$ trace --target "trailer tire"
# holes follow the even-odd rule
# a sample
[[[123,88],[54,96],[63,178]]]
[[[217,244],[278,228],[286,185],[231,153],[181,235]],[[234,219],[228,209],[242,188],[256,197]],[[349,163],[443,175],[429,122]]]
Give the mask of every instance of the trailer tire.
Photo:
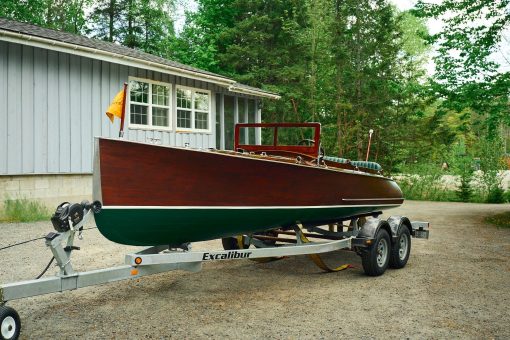
[[[237,250],[241,249],[239,245],[238,240],[236,237],[225,237],[227,238],[222,238],[222,245],[224,250]],[[242,249],[247,249],[243,247]],[[244,238],[243,236],[243,240],[244,242]]]
[[[389,264],[390,268],[399,269],[405,267],[408,261],[410,255],[411,247],[411,236],[408,228],[404,225],[402,225],[398,233],[396,242],[393,246],[391,251],[391,255]]]
[[[12,308],[4,305],[0,305],[0,339],[5,340],[18,339],[20,334],[21,324],[20,318],[17,312]]]
[[[381,228],[378,231],[376,235],[374,244],[367,250],[361,255],[362,259],[362,263],[365,274],[369,276],[379,276],[383,274],[386,270],[388,266],[390,258],[391,252],[391,243],[389,235],[386,230]]]
[[[230,237],[226,237],[228,238],[222,238],[222,245],[224,250],[235,250],[239,249],[236,238]]]

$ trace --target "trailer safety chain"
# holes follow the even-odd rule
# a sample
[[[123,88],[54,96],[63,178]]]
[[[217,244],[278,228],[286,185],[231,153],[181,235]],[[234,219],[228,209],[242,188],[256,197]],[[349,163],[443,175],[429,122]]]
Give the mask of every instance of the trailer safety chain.
[[[357,268],[350,264],[345,264],[335,268],[332,268],[327,265],[318,254],[310,254],[308,255],[315,264],[318,267],[326,272],[336,272],[351,268]],[[310,243],[310,241],[301,231],[300,234],[300,238],[303,243]]]

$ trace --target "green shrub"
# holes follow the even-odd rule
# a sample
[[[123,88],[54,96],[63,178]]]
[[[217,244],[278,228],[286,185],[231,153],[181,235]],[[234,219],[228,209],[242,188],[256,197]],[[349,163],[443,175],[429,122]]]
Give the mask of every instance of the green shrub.
[[[501,187],[502,177],[499,170],[505,169],[505,165],[503,161],[503,144],[501,138],[496,138],[490,139],[486,138],[482,138],[479,144],[480,162],[480,170],[482,170],[481,182],[483,191],[486,197],[486,203],[504,203],[504,192]]]
[[[499,187],[496,187],[491,190],[490,190],[487,196],[487,203],[503,203],[506,201],[505,196],[504,190]]]
[[[398,176],[397,181],[406,199],[415,200],[440,201],[457,201],[459,200],[454,190],[448,189],[441,179],[445,173],[436,164],[422,164],[420,165],[408,166],[402,170],[406,173]]]
[[[508,191],[505,191],[503,195],[504,195],[504,202],[510,202],[510,190],[506,190]]]
[[[495,215],[487,217],[486,217],[485,221],[494,225],[498,227],[506,228],[510,228],[510,212],[506,212],[504,213]]]
[[[47,207],[41,203],[36,201],[32,201],[24,198],[20,199],[8,199],[4,200],[4,210],[2,214],[0,214],[0,220],[8,222],[29,222],[45,220],[49,220],[50,216],[50,213]]]

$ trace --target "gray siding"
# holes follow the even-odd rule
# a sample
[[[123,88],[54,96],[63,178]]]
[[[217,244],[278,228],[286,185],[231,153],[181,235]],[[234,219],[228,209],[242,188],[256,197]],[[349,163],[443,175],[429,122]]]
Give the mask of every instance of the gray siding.
[[[176,127],[175,92],[176,85],[181,85],[210,90],[212,99],[211,126],[211,133],[186,133],[171,131],[146,130],[125,128],[125,138],[133,141],[148,142],[153,139],[164,145],[184,146],[187,142],[192,148],[216,148],[215,124],[216,92],[244,98],[257,99],[251,96],[241,96],[213,84],[181,77],[151,71],[38,48],[0,41],[0,175],[60,173],[92,173],[93,142],[94,136],[117,137],[120,125],[118,118],[112,125],[104,113],[112,100],[130,76],[160,81],[172,84],[171,106],[172,110],[172,128]],[[239,120],[246,121],[243,105],[241,106]]]

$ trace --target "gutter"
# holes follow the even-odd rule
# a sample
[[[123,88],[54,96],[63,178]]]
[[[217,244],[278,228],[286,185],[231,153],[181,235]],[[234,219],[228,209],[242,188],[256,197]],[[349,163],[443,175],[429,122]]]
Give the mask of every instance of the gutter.
[[[213,83],[227,88],[231,91],[239,93],[249,94],[272,99],[279,99],[279,96],[267,93],[262,91],[248,90],[236,87],[236,81],[231,79],[193,71],[136,58],[102,50],[73,44],[11,31],[0,29],[0,35],[4,41],[23,44],[36,47],[53,50],[60,52],[73,54],[95,59],[103,60],[109,62],[118,63],[129,66],[138,67],[142,64],[148,69],[159,72],[180,76],[185,76],[188,78]]]
[[[251,95],[256,95],[261,97],[265,97],[265,98],[277,100],[281,98],[279,95],[263,91],[259,91],[237,86],[236,84],[235,84],[228,86],[228,90],[232,92],[241,93]]]

